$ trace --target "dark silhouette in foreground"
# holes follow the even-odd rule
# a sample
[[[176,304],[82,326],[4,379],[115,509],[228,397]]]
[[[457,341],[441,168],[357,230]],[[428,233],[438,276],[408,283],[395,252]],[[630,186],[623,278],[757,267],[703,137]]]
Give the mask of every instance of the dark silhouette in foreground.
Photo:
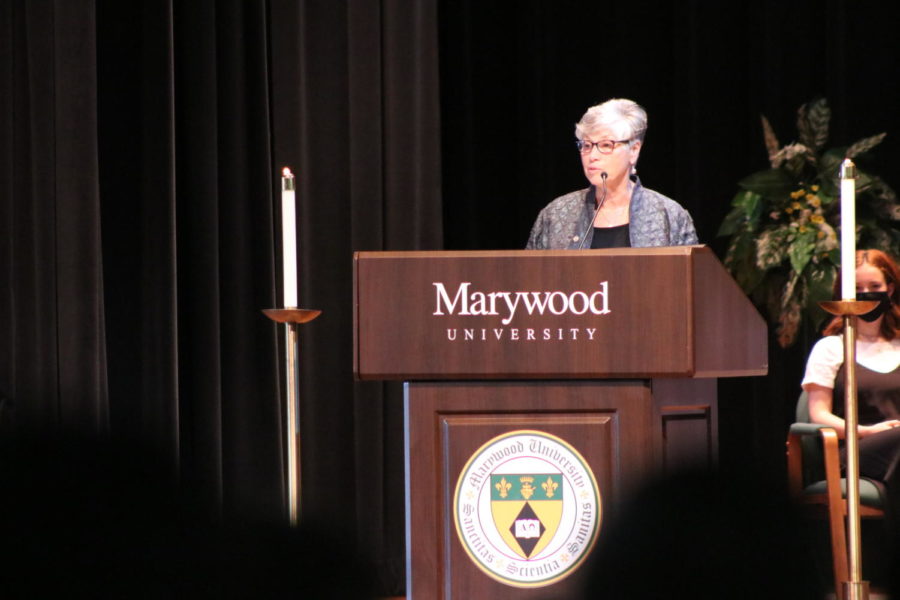
[[[2,592],[3,598],[71,597],[116,598],[372,598],[371,574],[346,546],[337,542],[332,534],[309,527],[293,529],[285,525],[215,518],[196,506],[152,455],[126,444],[60,435],[0,439],[0,539],[4,552]]]

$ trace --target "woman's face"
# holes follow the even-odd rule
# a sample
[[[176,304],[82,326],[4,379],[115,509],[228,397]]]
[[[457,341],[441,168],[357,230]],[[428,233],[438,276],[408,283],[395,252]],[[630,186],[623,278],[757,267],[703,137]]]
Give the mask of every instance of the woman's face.
[[[884,274],[881,270],[869,263],[863,263],[856,268],[856,292],[858,293],[886,291],[891,297],[894,291],[893,285],[887,283]]]
[[[610,154],[604,154],[596,147],[592,147],[590,152],[586,154],[582,153],[581,158],[585,175],[589,182],[598,188],[603,186],[601,172],[607,172],[607,185],[612,187],[621,185],[629,176],[633,166],[637,161],[641,145],[641,141],[635,141],[630,145],[626,143],[617,144]],[[600,126],[584,136],[583,140],[587,142],[598,142],[606,140],[619,142],[623,139],[615,136],[612,130]]]

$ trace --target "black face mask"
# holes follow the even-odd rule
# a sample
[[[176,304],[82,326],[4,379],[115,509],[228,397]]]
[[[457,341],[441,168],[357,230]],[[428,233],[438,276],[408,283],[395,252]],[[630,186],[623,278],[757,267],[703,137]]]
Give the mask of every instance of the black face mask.
[[[873,322],[890,309],[892,303],[890,297],[886,291],[880,291],[878,292],[861,292],[856,295],[857,300],[866,301],[879,301],[879,304],[873,309],[867,313],[858,316],[866,322]]]

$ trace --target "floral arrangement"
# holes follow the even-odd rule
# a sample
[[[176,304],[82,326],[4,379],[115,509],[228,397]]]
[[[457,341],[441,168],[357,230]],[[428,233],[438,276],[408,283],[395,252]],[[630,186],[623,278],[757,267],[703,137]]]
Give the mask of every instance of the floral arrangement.
[[[826,149],[831,112],[824,98],[800,106],[797,117],[798,141],[781,147],[768,120],[762,115],[762,127],[770,168],[750,175],[738,183],[740,189],[734,197],[731,210],[722,223],[718,235],[729,238],[724,264],[742,288],[777,327],[777,339],[782,348],[794,344],[803,318],[817,326],[825,315],[818,305],[819,301],[832,299],[833,284],[839,268],[840,189],[839,170],[844,157],[855,161],[883,141],[885,133],[861,139],[848,147]],[[857,201],[857,248],[879,248],[900,258],[900,206],[895,193],[883,180],[860,169],[857,163],[856,197]]]

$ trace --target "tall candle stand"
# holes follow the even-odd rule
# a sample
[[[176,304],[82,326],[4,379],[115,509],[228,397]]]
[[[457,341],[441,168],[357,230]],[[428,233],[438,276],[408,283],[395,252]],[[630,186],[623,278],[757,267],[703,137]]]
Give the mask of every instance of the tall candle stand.
[[[862,580],[861,563],[861,548],[859,478],[857,387],[856,374],[856,317],[872,310],[878,305],[878,301],[867,301],[847,300],[823,302],[818,303],[828,312],[842,318],[845,379],[845,403],[846,489],[848,544],[848,581],[843,582],[843,600],[868,600],[869,596],[868,582]]]
[[[821,302],[820,306],[828,312],[842,318],[845,380],[845,405],[846,487],[848,554],[848,581],[843,582],[842,590],[834,590],[842,600],[869,600],[868,582],[862,580],[861,563],[861,539],[859,485],[858,420],[856,368],[856,336],[857,316],[869,312],[877,306],[878,301],[856,301],[856,247],[855,190],[856,168],[851,159],[847,158],[842,161],[839,177],[841,193],[841,264],[842,280],[840,301]]]
[[[299,325],[313,320],[322,313],[318,310],[292,308],[264,309],[263,313],[272,320],[286,325],[286,363],[285,432],[287,451],[287,483],[289,518],[290,523],[293,527],[298,524],[300,515],[300,483],[301,479],[300,452],[299,378],[299,340],[298,331]]]

